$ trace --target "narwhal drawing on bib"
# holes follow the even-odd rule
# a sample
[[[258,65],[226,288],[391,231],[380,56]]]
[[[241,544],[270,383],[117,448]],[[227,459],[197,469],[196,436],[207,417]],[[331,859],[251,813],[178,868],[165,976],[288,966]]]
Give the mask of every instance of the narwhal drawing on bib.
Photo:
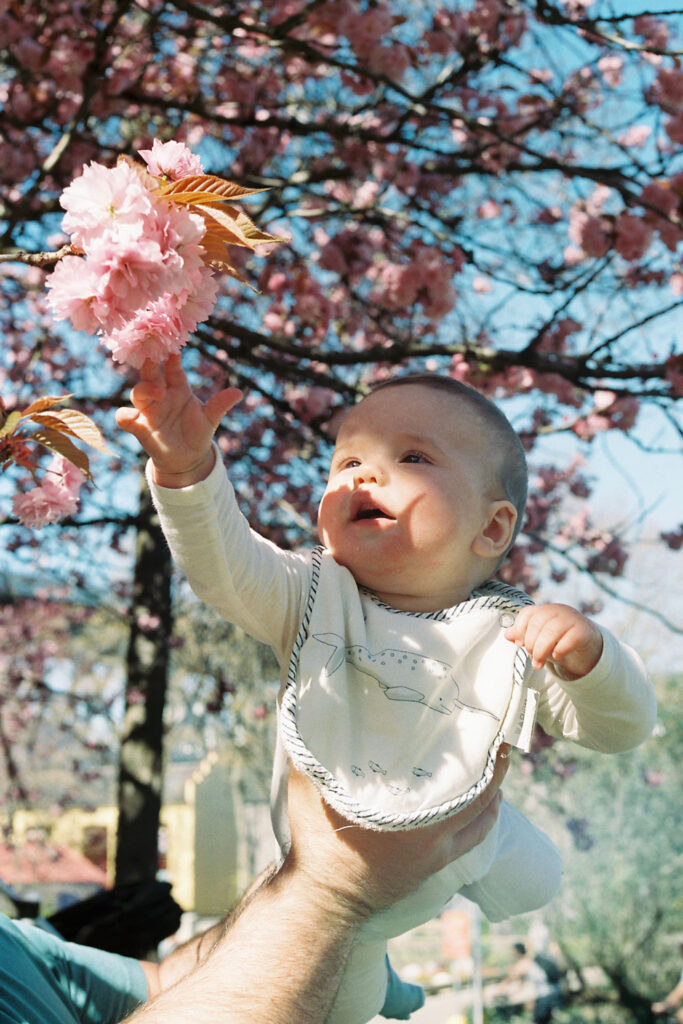
[[[458,708],[499,720],[498,716],[484,709],[472,706],[460,700],[460,687],[453,674],[452,666],[445,662],[410,651],[389,648],[373,653],[366,647],[359,644],[345,644],[343,637],[333,633],[314,634],[313,639],[333,649],[325,665],[326,674],[331,677],[345,662],[357,671],[374,679],[389,700],[419,703],[442,714],[451,715]],[[398,680],[396,684],[386,682],[387,677]]]

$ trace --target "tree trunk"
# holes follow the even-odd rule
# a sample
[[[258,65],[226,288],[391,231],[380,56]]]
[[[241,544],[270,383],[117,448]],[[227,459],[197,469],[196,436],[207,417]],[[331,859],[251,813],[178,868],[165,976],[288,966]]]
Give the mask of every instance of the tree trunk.
[[[171,558],[143,478],[141,485],[134,584],[127,663],[126,707],[121,744],[118,791],[119,812],[115,872],[115,884],[149,881],[156,877],[158,862],[158,836],[161,801],[163,750],[163,716],[169,665],[169,639],[172,627],[171,588]]]

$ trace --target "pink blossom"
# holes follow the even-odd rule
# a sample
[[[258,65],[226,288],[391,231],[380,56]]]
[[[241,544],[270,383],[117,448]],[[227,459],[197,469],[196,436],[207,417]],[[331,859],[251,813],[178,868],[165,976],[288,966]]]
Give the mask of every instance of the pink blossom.
[[[397,309],[410,306],[416,301],[419,284],[416,274],[411,273],[411,267],[390,263],[386,263],[380,271],[379,279],[383,289],[383,299],[389,308]]]
[[[563,251],[563,259],[566,266],[571,267],[576,266],[584,260],[586,255],[582,248],[575,246],[567,246]]]
[[[158,240],[144,233],[144,224],[132,226],[132,230],[118,233],[116,237],[103,237],[94,243],[88,255],[92,266],[99,272],[99,284],[94,307],[102,329],[106,331],[119,326],[139,309],[166,292],[183,288],[183,259],[175,249],[164,250]]]
[[[65,489],[74,496],[78,494],[86,479],[85,474],[75,465],[59,454],[54,454],[51,462],[47,469],[47,473],[57,477],[56,483]]]
[[[675,214],[678,205],[677,184],[675,176],[670,182],[663,184],[652,182],[643,189],[641,195],[641,202],[645,208],[644,219],[654,227],[664,243],[670,251],[675,252],[679,243],[683,238],[683,231],[679,224],[670,219]]]
[[[679,272],[672,274],[669,280],[669,285],[673,294],[680,297],[683,293],[683,273]]]
[[[609,86],[614,87],[620,84],[622,78],[623,64],[623,59],[619,56],[606,56],[599,59],[597,65],[604,79]]]
[[[157,629],[158,629],[161,624],[161,620],[160,616],[151,613],[147,611],[143,611],[138,616],[136,622],[139,629],[143,632],[152,632]]]
[[[121,327],[112,329],[103,338],[105,344],[110,350],[115,361],[139,368],[148,360],[158,363],[166,359],[169,355],[178,353],[186,339],[182,331],[178,313],[169,300],[170,296],[165,296],[160,300],[152,303],[140,310]]]
[[[570,212],[569,227],[569,233],[571,240],[578,244],[589,257],[600,257],[605,255],[610,248],[611,240],[608,222],[602,217],[591,216],[585,211],[576,207]]]
[[[62,201],[67,211],[64,222],[84,251],[85,259],[70,255],[60,262],[48,281],[50,307],[57,318],[68,318],[76,328],[100,334],[116,360],[140,367],[146,358],[159,360],[179,351],[196,325],[208,317],[218,296],[212,270],[206,266],[201,242],[207,229],[202,216],[158,198],[146,190],[137,174],[125,163],[109,170],[93,163],[65,192]]]
[[[602,572],[613,576],[620,576],[623,572],[628,556],[619,537],[605,533],[601,533],[589,538],[588,543],[597,552],[589,557],[586,564],[589,572]]]
[[[369,57],[382,39],[390,33],[393,27],[393,15],[384,7],[375,7],[374,9],[364,12],[350,10],[342,14],[338,21],[337,26],[339,32],[347,36],[354,52],[362,59]]]
[[[629,261],[640,259],[648,249],[653,235],[653,228],[641,218],[629,213],[621,213],[616,222],[614,247],[623,258]]]
[[[181,292],[178,296],[168,293],[140,309],[121,326],[104,335],[103,341],[110,350],[115,361],[140,368],[146,360],[161,362],[170,355],[179,353],[197,324],[208,317],[215,303],[217,291],[217,284],[209,268],[205,268],[205,274],[202,279],[202,287],[195,293]]]
[[[405,46],[399,44],[391,46],[381,46],[374,48],[368,56],[367,60],[369,68],[376,73],[384,76],[394,82],[400,82],[410,66],[410,59],[409,54]]]
[[[185,144],[173,140],[163,143],[154,138],[151,150],[140,150],[139,154],[146,163],[150,172],[153,176],[177,180],[186,176],[199,175],[203,174],[203,166],[200,158],[191,152]]]
[[[188,334],[195,330],[198,324],[205,321],[211,313],[216,302],[218,291],[218,283],[210,267],[203,267],[201,272],[196,278],[194,290],[182,296],[183,300],[179,307],[182,329]]]
[[[576,421],[572,426],[572,431],[582,440],[587,442],[592,441],[596,434],[610,428],[610,420],[608,416],[591,413],[586,416]]]
[[[79,248],[87,249],[89,244],[110,231],[115,226],[136,224],[152,211],[153,198],[131,166],[123,162],[109,169],[93,161],[62,193],[59,204],[67,211],[62,221],[62,229],[71,236],[72,243]]]
[[[65,517],[73,514],[78,506],[78,497],[67,488],[61,486],[50,479],[46,479],[42,485],[35,487],[23,494],[14,495],[12,506],[13,512],[24,526],[38,529],[45,525],[53,523]]]
[[[44,47],[34,40],[26,37],[18,40],[13,49],[13,57],[17,60],[21,67],[36,71],[41,65],[44,59]]]
[[[637,16],[633,22],[633,27],[635,32],[643,37],[647,43],[651,44],[655,49],[664,49],[667,47],[669,38],[669,29],[665,22],[651,15],[645,15]]]
[[[596,410],[602,412],[606,410],[616,402],[617,398],[616,394],[614,392],[607,390],[596,390],[593,397]]]
[[[95,53],[95,46],[93,41],[80,38],[78,33],[74,38],[67,33],[62,33],[58,38],[51,40],[49,48],[49,55],[46,66],[54,77],[56,82],[62,91],[77,93],[82,87],[83,76],[88,65]]]
[[[602,212],[605,205],[610,196],[611,192],[608,186],[602,185],[597,185],[594,189],[590,196],[585,202],[585,208],[587,213],[592,216],[597,216]]]
[[[265,287],[272,293],[283,292],[287,285],[287,277],[285,273],[281,271],[277,271],[273,272],[267,269],[267,278]]]
[[[293,389],[287,393],[287,398],[290,405],[297,413],[304,423],[308,423],[328,413],[336,399],[336,393],[329,389],[315,386],[307,389],[301,388]]]
[[[356,191],[354,197],[354,205],[358,208],[370,207],[375,204],[379,188],[378,182],[372,181],[365,181]]]
[[[650,137],[652,133],[651,127],[647,125],[633,125],[618,137],[618,142],[623,146],[630,148],[638,148],[643,146]]]
[[[448,272],[446,268],[441,268],[440,275],[429,289],[426,297],[423,301],[423,308],[426,316],[433,320],[437,320],[442,318],[453,309],[458,294],[447,277]]]
[[[611,241],[610,234],[607,224],[603,218],[588,217],[584,223],[581,235],[581,243],[584,250],[588,256],[596,258],[605,255],[609,249]]]
[[[97,268],[78,257],[66,256],[57,265],[45,283],[49,292],[48,303],[56,319],[69,319],[76,330],[82,330],[95,334],[101,325],[94,307],[98,289],[99,276]]]
[[[501,212],[501,207],[495,200],[487,199],[477,207],[477,215],[482,219],[491,219],[500,216]]]
[[[656,102],[666,110],[672,112],[679,110],[683,104],[683,69],[677,68],[660,68],[652,90]]]
[[[672,189],[660,184],[656,182],[652,182],[644,187],[641,193],[641,201],[646,207],[646,217],[657,218],[660,211],[666,218],[676,209],[677,203],[677,199]]]

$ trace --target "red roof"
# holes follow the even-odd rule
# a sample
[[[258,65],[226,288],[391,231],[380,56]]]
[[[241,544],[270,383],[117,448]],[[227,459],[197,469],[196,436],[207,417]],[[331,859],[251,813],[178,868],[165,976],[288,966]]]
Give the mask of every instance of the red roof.
[[[29,841],[20,846],[0,843],[0,879],[11,885],[23,885],[39,883],[86,883],[106,886],[107,880],[106,873],[81,854],[67,847],[33,841]]]

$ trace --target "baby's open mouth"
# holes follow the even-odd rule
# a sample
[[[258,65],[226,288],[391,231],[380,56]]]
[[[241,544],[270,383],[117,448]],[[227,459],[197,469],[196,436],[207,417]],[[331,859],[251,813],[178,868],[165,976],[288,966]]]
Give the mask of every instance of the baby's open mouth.
[[[358,522],[376,520],[386,520],[393,521],[395,517],[393,516],[378,503],[373,495],[367,492],[357,491],[352,497],[351,502],[351,506],[349,510],[351,522]]]
[[[354,521],[374,519],[393,519],[390,515],[378,507],[367,507],[359,510],[354,517]]]

